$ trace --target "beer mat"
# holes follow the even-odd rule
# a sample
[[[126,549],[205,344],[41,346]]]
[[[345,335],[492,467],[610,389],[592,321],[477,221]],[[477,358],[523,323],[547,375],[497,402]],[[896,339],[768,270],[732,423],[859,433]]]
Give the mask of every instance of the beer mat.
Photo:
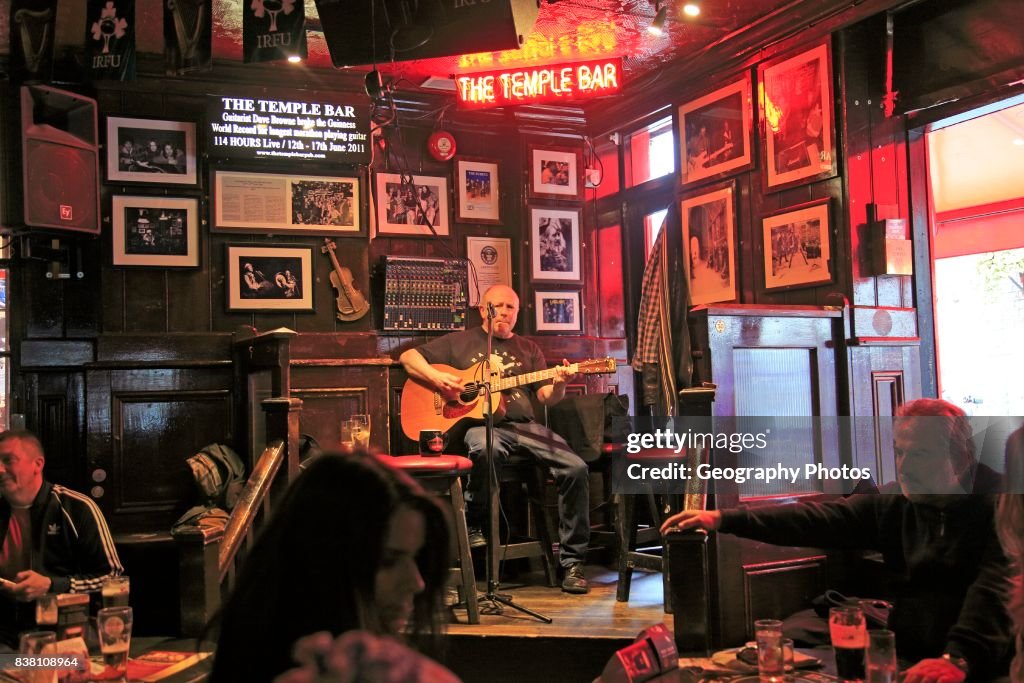
[[[730,683],[760,683],[760,678],[758,674],[750,675],[745,674],[735,677],[723,672],[709,674],[705,672],[702,677],[696,679],[684,679],[686,683],[690,683],[691,680],[695,683],[716,683],[720,681]],[[819,672],[802,671],[787,679],[793,683],[835,683],[839,681],[837,677]]]
[[[714,653],[711,657],[712,667],[707,668],[713,671],[717,670],[738,673],[758,673],[756,662],[752,664],[737,657],[739,653],[748,648],[732,648]],[[806,669],[821,666],[821,659],[795,651],[794,656],[794,669]]]

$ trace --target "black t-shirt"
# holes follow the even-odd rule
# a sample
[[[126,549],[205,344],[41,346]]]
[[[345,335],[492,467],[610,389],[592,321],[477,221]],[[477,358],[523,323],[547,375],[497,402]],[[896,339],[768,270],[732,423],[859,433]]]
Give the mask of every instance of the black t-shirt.
[[[483,361],[486,353],[487,335],[481,326],[469,330],[452,333],[428,342],[417,349],[429,363],[447,365],[463,370]],[[508,339],[493,338],[492,352],[495,357],[492,368],[500,370],[503,378],[546,369],[546,362],[540,347],[535,343],[516,335]],[[551,382],[550,380],[507,390],[503,393],[506,403],[505,421],[524,422],[535,420],[531,399],[538,387]]]

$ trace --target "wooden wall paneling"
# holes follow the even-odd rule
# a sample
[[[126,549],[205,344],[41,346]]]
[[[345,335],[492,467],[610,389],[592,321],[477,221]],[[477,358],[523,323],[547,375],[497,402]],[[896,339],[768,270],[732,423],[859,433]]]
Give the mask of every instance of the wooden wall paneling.
[[[823,554],[806,555],[775,562],[760,561],[743,566],[744,594],[746,598],[745,623],[749,629],[746,634],[747,639],[754,639],[753,621],[757,619],[773,618],[782,619],[808,606],[813,598],[828,589],[826,564],[827,557]],[[761,552],[754,552],[757,557],[763,556]],[[759,545],[757,551],[763,550]]]
[[[163,269],[147,269],[129,269],[124,273],[125,283],[125,331],[134,333],[167,331],[167,278]]]
[[[208,239],[209,234],[205,224],[200,224],[200,268],[167,269],[167,291],[168,295],[167,316],[167,328],[170,333],[205,332],[212,331],[212,305],[209,264],[209,252],[204,246]],[[181,296],[186,292],[192,292],[193,296]]]
[[[387,359],[348,359],[349,365],[331,365],[326,359],[292,361],[292,397],[302,399],[301,432],[314,436],[323,448],[337,448],[340,422],[354,414],[366,413],[371,416],[371,446],[388,453],[390,446],[389,371],[392,363]]]
[[[115,532],[166,532],[177,515],[196,502],[193,481],[184,460],[209,443],[233,444],[232,423],[232,370],[224,363],[195,363],[185,367],[161,367],[157,364],[129,366],[98,362],[86,370],[88,446],[88,475],[95,484],[89,492],[98,502]]]
[[[25,374],[25,401],[26,423],[29,429],[40,437],[46,458],[44,474],[48,480],[77,488],[81,486],[84,480],[83,426],[85,419],[85,398],[84,377],[81,372],[30,372]]]
[[[101,309],[100,313],[101,325],[104,334],[113,334],[125,332],[125,304],[124,299],[125,277],[125,270],[105,267],[101,282],[101,287],[99,291],[101,302]],[[104,243],[109,243],[109,239],[105,239]],[[103,263],[107,263],[106,256]]]
[[[45,261],[32,259],[21,259],[18,270],[21,274],[19,280],[21,284],[19,313],[23,318],[25,338],[58,338],[64,335],[64,284],[61,280],[44,277],[49,265]]]
[[[63,280],[62,295],[64,302],[64,334],[69,337],[92,337],[101,331],[98,314],[102,304],[97,297],[104,260],[101,251],[101,241],[96,239],[80,239],[68,244],[74,256],[70,264],[71,270],[69,279]],[[78,278],[78,272],[82,272],[82,277]]]

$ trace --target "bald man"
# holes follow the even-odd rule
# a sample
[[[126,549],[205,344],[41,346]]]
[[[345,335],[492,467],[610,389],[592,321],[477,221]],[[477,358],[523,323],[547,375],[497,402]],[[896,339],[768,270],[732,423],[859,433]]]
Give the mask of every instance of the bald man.
[[[493,442],[495,461],[499,465],[511,455],[525,454],[536,458],[549,469],[558,486],[560,553],[560,562],[565,570],[562,591],[582,595],[590,589],[582,566],[590,537],[589,506],[589,472],[586,464],[561,437],[535,421],[531,396],[546,406],[564,399],[566,382],[573,375],[560,365],[550,381],[505,391],[506,414],[495,426]],[[446,335],[403,353],[400,359],[408,374],[454,399],[463,385],[459,377],[432,367],[439,364],[465,369],[485,359],[489,326],[494,325],[492,352],[501,366],[502,377],[507,377],[547,369],[545,358],[536,343],[518,336],[514,332],[520,305],[516,291],[504,285],[496,285],[487,290],[480,303],[483,326]],[[485,517],[486,458],[480,457],[486,449],[486,435],[484,426],[475,426],[466,431],[465,445],[474,466],[467,489],[467,519],[471,527],[471,545],[481,545],[485,542],[479,529]],[[488,305],[495,308],[495,320],[488,320]]]
[[[43,479],[45,457],[39,440],[28,431],[6,431],[0,435],[0,575],[5,580],[0,583],[0,640],[16,648],[19,631],[35,629],[35,600],[46,593],[74,593],[99,591],[105,578],[123,572],[110,532],[99,508],[89,497]]]

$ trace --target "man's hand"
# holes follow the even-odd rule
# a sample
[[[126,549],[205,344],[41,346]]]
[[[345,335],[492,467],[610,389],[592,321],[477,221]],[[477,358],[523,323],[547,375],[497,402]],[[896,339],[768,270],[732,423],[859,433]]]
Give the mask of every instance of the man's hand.
[[[552,385],[566,384],[576,373],[571,372],[569,369],[570,364],[568,360],[563,358],[562,365],[553,367],[554,374],[552,378]]]
[[[433,384],[446,400],[457,400],[462,390],[463,386],[459,377],[447,372],[437,371],[433,379]]]
[[[16,584],[10,591],[18,601],[25,602],[33,601],[48,593],[52,583],[51,579],[36,572],[31,570],[27,570],[17,573],[16,578]]]
[[[903,679],[903,683],[963,683],[967,675],[959,668],[947,659],[939,658],[922,660],[907,670]]]
[[[680,531],[694,529],[701,529],[709,531],[716,531],[721,526],[721,512],[716,510],[712,511],[704,511],[691,510],[680,512],[669,517],[662,525],[660,530],[662,534],[674,531]]]

